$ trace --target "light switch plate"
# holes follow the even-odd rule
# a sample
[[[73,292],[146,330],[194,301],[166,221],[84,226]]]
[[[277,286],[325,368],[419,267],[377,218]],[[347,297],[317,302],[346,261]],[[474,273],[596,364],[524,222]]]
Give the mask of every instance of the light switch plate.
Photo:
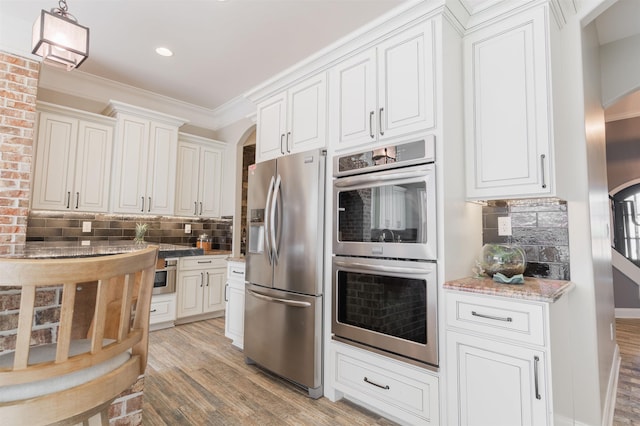
[[[191,224],[185,224],[185,226],[184,230],[185,234],[190,234],[191,232]]]
[[[83,221],[82,224],[82,232],[91,232],[92,226],[91,222],[89,221]]]
[[[505,217],[498,217],[498,235],[501,236],[511,236],[512,232],[511,217],[507,216],[503,216]]]

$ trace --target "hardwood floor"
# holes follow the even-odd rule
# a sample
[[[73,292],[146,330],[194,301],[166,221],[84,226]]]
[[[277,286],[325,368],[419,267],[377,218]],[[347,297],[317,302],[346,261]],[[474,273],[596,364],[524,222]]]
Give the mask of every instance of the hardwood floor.
[[[224,317],[184,325],[151,333],[148,364],[143,403],[143,425],[351,425],[373,425],[388,426],[394,423],[346,401],[332,402],[325,398],[313,401],[299,388],[256,367],[245,364],[242,352],[232,347],[230,340],[224,337]]]
[[[621,363],[616,402],[616,407],[614,415],[614,426],[631,425],[636,426],[640,426],[640,319],[616,319],[616,334],[621,356]]]
[[[394,423],[347,401],[332,403],[327,399],[311,400],[299,388],[256,367],[246,365],[241,351],[232,347],[229,340],[224,337],[224,318],[202,321],[151,333],[149,355],[143,405],[143,425],[353,425],[373,425],[388,426]],[[622,358],[613,426],[633,425],[640,426],[640,320],[617,319],[616,324],[618,341]]]

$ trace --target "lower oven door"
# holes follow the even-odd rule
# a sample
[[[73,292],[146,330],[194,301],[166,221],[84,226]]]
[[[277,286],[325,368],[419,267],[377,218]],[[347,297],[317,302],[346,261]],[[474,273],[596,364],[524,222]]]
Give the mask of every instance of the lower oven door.
[[[430,262],[404,261],[382,259],[334,257],[333,264],[332,333],[342,341],[384,351],[400,357],[406,358],[438,366],[437,297],[436,263]]]

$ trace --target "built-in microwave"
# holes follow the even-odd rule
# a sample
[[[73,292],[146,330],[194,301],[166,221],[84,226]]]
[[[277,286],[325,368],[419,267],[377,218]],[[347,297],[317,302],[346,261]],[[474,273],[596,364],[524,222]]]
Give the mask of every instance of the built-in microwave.
[[[160,294],[173,293],[176,291],[177,259],[164,259],[164,264],[162,268],[156,268],[154,283],[152,294]]]
[[[436,260],[436,198],[435,165],[433,161],[433,137],[418,141],[336,157],[334,167],[336,178],[333,185],[334,208],[333,227],[333,249],[335,255],[358,256],[427,260]]]

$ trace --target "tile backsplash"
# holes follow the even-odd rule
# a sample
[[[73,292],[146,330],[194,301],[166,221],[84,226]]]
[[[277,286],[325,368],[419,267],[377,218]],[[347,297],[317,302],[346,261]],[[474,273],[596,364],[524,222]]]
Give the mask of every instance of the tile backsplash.
[[[569,280],[570,276],[569,265],[570,265],[567,205],[565,201],[553,199],[532,199],[526,200],[492,201],[483,207],[483,243],[505,243],[518,245],[525,249],[527,265],[524,275],[543,278]],[[498,236],[498,218],[502,216],[511,216],[512,236]]]
[[[135,235],[135,228],[137,223],[148,223],[149,227],[144,240],[151,242],[186,245],[194,246],[199,235],[203,233],[210,235],[213,249],[232,250],[232,217],[224,217],[220,219],[200,219],[184,217],[144,216],[135,216],[104,214],[41,211],[31,211],[28,218],[26,241],[50,241],[111,240],[133,239]],[[91,232],[82,231],[83,222],[91,222]],[[185,234],[184,230],[186,224],[191,224],[191,233]]]

